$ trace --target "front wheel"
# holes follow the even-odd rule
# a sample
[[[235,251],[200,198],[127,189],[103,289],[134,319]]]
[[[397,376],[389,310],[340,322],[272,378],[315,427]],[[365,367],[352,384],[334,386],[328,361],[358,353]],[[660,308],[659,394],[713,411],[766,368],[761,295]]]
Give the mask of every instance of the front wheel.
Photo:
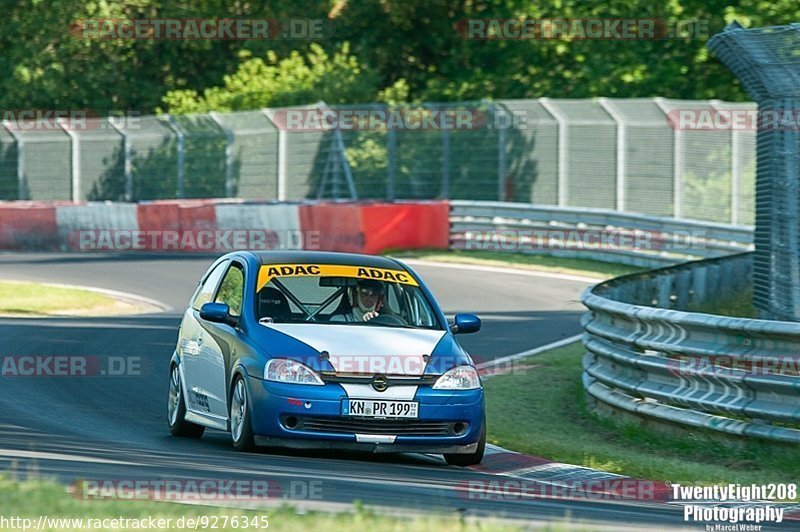
[[[444,454],[445,461],[450,465],[465,467],[480,464],[484,456],[487,436],[486,420],[484,419],[482,425],[481,433],[477,448],[474,453],[466,454]]]
[[[191,423],[185,420],[186,408],[182,391],[182,385],[179,367],[177,364],[173,364],[170,373],[170,381],[168,401],[168,419],[170,432],[174,436],[182,437],[199,438],[204,434],[205,427]]]
[[[232,441],[234,448],[240,451],[250,451],[255,447],[250,415],[249,401],[246,387],[244,381],[241,377],[237,377],[233,387],[230,412]]]

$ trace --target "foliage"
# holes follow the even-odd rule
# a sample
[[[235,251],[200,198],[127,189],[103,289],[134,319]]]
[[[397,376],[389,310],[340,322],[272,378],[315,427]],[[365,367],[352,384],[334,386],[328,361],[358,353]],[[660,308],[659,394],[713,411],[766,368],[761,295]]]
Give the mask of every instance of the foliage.
[[[367,101],[375,97],[378,90],[378,79],[374,73],[362,70],[356,57],[350,54],[349,44],[345,43],[330,57],[319,44],[312,44],[309,52],[305,57],[295,50],[286,58],[279,60],[275,52],[268,52],[266,61],[260,57],[244,59],[234,74],[224,77],[224,86],[207,88],[202,95],[191,89],[168,92],[163,101],[170,113],[195,113],[211,111],[230,111],[289,106],[311,103],[322,100],[330,104],[345,103],[349,101]]]
[[[24,0],[6,3],[0,25],[0,107],[7,109],[42,108],[53,109],[136,110],[146,114],[160,107],[185,112],[211,108],[236,109],[315,102],[321,99],[334,103],[369,101],[448,101],[493,98],[617,96],[621,97],[660,96],[691,99],[716,98],[741,101],[748,98],[732,75],[704,48],[708,37],[735,19],[750,27],[790,23],[800,18],[800,4],[792,0],[691,0],[608,2],[604,0],[559,0],[548,3],[517,0],[487,0],[464,2],[457,0],[387,0],[363,2],[348,0],[258,0],[232,3],[221,0],[125,0],[121,2],[69,0]],[[87,38],[76,21],[101,18],[196,18],[201,17],[292,19],[318,19],[325,22],[322,39],[220,40],[174,40]],[[460,20],[486,17],[511,18],[650,18],[662,20],[666,27],[694,27],[700,34],[657,40],[586,40],[565,38],[546,40],[467,40],[454,27]]]

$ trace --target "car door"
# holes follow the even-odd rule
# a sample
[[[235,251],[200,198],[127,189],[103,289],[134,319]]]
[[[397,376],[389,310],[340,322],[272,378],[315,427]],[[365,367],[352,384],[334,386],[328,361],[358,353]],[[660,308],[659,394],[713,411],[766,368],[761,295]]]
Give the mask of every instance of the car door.
[[[211,414],[211,410],[204,384],[204,378],[200,371],[203,366],[200,362],[202,358],[210,356],[207,351],[208,334],[200,324],[199,311],[203,304],[213,301],[223,277],[229,265],[229,261],[225,260],[214,266],[209,270],[193,296],[190,306],[184,314],[179,338],[181,359],[181,369],[183,378],[187,410],[206,415]]]
[[[228,417],[227,398],[227,386],[230,379],[231,361],[231,352],[236,340],[237,332],[236,328],[229,324],[217,323],[199,319],[203,340],[199,355],[196,360],[197,364],[196,372],[199,386],[208,405],[208,413],[214,416],[224,418]],[[231,317],[241,318],[242,302],[244,295],[244,264],[234,259],[228,266],[213,301],[228,304]]]

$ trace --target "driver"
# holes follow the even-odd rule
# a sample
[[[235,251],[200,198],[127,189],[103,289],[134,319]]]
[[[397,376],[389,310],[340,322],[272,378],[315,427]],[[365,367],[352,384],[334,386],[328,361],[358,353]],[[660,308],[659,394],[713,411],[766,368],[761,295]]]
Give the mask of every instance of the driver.
[[[378,316],[383,305],[386,288],[383,282],[370,279],[360,279],[355,286],[350,288],[347,293],[348,300],[351,308],[350,312],[333,316],[330,321],[360,322],[363,321],[368,321]]]

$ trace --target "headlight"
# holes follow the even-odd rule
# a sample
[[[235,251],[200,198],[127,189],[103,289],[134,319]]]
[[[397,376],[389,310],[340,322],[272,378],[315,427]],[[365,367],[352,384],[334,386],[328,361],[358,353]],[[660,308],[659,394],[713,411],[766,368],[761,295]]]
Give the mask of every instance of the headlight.
[[[264,376],[265,380],[287,383],[315,385],[325,385],[319,375],[311,369],[301,363],[287,359],[273,359],[268,361],[265,367]]]
[[[455,390],[466,390],[477,389],[481,387],[479,376],[477,371],[474,367],[465,365],[456,367],[451,369],[438,378],[432,389]]]

